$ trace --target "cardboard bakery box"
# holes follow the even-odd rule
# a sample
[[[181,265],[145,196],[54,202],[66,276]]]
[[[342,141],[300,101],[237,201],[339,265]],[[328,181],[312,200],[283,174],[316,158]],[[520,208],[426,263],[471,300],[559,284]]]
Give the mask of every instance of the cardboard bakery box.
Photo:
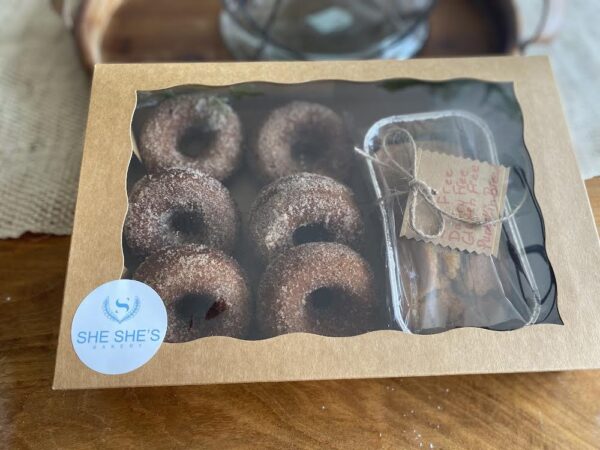
[[[95,68],[61,321],[54,382],[56,389],[384,377],[600,368],[600,303],[594,300],[600,289],[598,237],[584,185],[579,174],[548,59],[543,58],[497,57],[492,58],[391,61],[99,65]]]

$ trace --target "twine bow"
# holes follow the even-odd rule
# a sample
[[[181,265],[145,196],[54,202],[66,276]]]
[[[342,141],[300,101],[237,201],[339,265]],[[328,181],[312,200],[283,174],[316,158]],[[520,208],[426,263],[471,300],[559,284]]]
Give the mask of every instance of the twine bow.
[[[393,197],[408,194],[409,225],[420,237],[431,240],[441,237],[445,230],[447,219],[473,226],[480,226],[493,225],[509,219],[515,215],[525,202],[527,196],[524,195],[519,203],[510,213],[501,215],[496,218],[473,217],[466,218],[445,210],[439,206],[436,200],[437,191],[417,176],[418,163],[417,158],[419,149],[411,133],[403,128],[394,128],[383,137],[382,144],[382,152],[389,158],[387,162],[355,146],[355,151],[364,158],[371,161],[375,164],[401,174],[407,181],[408,191],[393,190],[387,197]],[[412,167],[406,170],[391,154],[388,147],[388,139],[398,133],[405,134],[410,143]],[[438,227],[436,232],[430,234],[417,225],[417,207],[419,198],[425,201],[431,208],[435,215]],[[379,199],[379,201],[385,200],[385,197]]]

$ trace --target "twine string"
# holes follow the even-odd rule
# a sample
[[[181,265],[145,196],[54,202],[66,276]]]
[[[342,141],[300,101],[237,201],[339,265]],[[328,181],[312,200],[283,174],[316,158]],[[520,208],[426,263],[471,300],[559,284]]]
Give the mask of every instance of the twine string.
[[[385,201],[386,199],[408,194],[409,225],[420,237],[431,240],[441,237],[445,230],[447,220],[463,223],[472,226],[488,226],[503,222],[513,217],[525,203],[526,195],[522,197],[518,205],[510,213],[502,214],[495,218],[475,217],[466,218],[440,207],[436,199],[437,191],[426,183],[427,182],[417,177],[418,163],[417,158],[419,149],[411,133],[404,128],[394,128],[383,137],[381,149],[387,158],[385,161],[378,157],[370,154],[362,149],[355,147],[355,151],[364,158],[379,166],[390,170],[401,175],[407,181],[408,191],[392,190],[377,201]],[[412,155],[412,162],[410,170],[404,167],[392,156],[388,146],[388,141],[391,136],[395,136],[400,132],[408,138]],[[417,223],[417,207],[419,199],[424,200],[435,214],[438,229],[433,233],[428,233],[419,227]]]

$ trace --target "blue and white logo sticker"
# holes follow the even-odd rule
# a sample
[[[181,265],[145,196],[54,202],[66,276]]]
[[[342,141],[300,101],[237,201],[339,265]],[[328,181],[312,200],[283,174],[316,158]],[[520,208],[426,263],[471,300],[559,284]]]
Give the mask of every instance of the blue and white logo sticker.
[[[84,364],[93,370],[104,374],[113,375],[131,372],[148,362],[158,350],[164,339],[167,327],[167,313],[163,302],[157,293],[146,284],[132,280],[114,280],[101,285],[88,294],[79,306],[74,316],[71,331],[72,344],[77,355]]]

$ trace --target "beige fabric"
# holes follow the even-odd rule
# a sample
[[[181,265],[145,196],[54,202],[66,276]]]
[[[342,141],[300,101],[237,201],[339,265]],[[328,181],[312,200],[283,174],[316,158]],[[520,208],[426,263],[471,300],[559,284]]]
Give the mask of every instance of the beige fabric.
[[[2,0],[0,7],[0,128],[0,238],[17,237],[27,231],[58,234],[69,234],[71,229],[82,147],[82,138],[87,113],[89,80],[79,64],[73,40],[62,24],[60,17],[51,10],[47,0]]]
[[[597,22],[600,17],[600,0],[566,0],[563,24],[559,34],[549,45],[541,44],[532,45],[527,51],[527,55],[546,54],[550,56],[553,68],[559,87],[563,104],[580,169],[584,179],[600,175],[600,29]],[[538,18],[540,9],[540,0],[517,0],[523,19],[525,29],[533,29]]]
[[[71,229],[88,101],[89,80],[79,64],[73,40],[58,16],[51,11],[48,0],[2,0],[0,7],[0,148],[0,238],[17,237],[27,231],[68,235]],[[600,1],[570,0],[563,32],[551,46],[536,46],[530,53],[550,52],[557,75],[580,164],[585,178],[600,174],[600,94],[597,77],[600,72],[600,27],[596,26],[595,19],[600,16]],[[533,25],[539,13],[539,1],[518,0],[525,17],[526,29]]]

